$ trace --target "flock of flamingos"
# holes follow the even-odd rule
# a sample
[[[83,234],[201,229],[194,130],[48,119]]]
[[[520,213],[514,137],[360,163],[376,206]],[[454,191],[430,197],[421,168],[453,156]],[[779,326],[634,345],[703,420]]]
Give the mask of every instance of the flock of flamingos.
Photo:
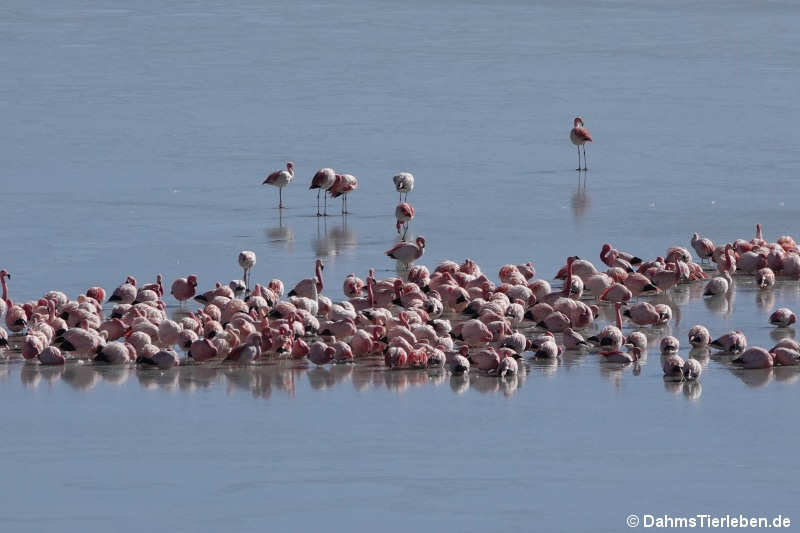
[[[244,365],[281,358],[306,359],[316,365],[351,363],[363,358],[380,358],[389,370],[445,368],[455,375],[474,372],[502,379],[519,373],[518,358],[557,359],[567,350],[592,352],[610,365],[637,364],[648,352],[647,328],[657,329],[669,324],[673,316],[669,305],[648,303],[646,296],[668,292],[681,283],[705,283],[704,295],[712,299],[733,291],[733,274],[753,276],[761,289],[773,287],[777,276],[800,279],[800,250],[792,237],[783,236],[772,242],[765,240],[759,224],[754,237],[718,245],[696,233],[690,239],[699,264],[685,246],[669,247],[663,255],[647,261],[604,243],[599,253],[600,265],[572,255],[554,277],[564,282],[558,289],[537,276],[532,262],[501,267],[495,282],[473,260],[441,262],[432,273],[424,265],[412,265],[424,254],[425,238],[396,244],[386,255],[408,266],[406,278],[377,279],[371,269],[365,281],[350,273],[341,284],[345,299],[335,300],[326,295],[322,260],[316,260],[313,276],[298,282],[287,292],[281,279],[252,284],[251,273],[257,259],[253,251],[242,251],[237,258],[244,277],[198,293],[198,276],[192,275],[172,281],[170,295],[181,304],[175,320],[168,317],[163,276],[142,285],[131,275],[108,296],[102,287],[92,287],[74,299],[59,291],[49,291],[39,299],[22,303],[11,300],[8,285],[11,274],[0,269],[1,296],[0,313],[8,330],[0,326],[0,353],[46,365],[63,365],[71,359],[99,364],[152,366],[164,370],[179,365]],[[751,369],[800,364],[800,343],[784,337],[773,348],[749,347],[743,331],[729,331],[714,338],[704,325],[695,325],[687,335],[692,348],[715,349],[730,356],[730,365]],[[666,380],[697,380],[703,367],[696,359],[679,357],[680,340],[666,335],[658,347]],[[342,212],[346,214],[346,195],[357,188],[357,178],[325,168],[315,173],[310,188],[319,191],[343,197]],[[413,175],[401,172],[392,178],[401,201],[396,210],[398,233],[413,219],[414,209],[406,201],[415,184]],[[271,173],[264,182],[282,188],[293,180],[295,166],[289,162],[287,169]],[[775,327],[788,327],[797,320],[793,311],[781,307],[768,318]],[[570,137],[579,148],[591,139],[578,116]],[[601,305],[614,307],[614,324],[597,324]],[[702,264],[715,263],[718,275],[710,279]],[[191,299],[201,305],[191,313],[185,306]]]

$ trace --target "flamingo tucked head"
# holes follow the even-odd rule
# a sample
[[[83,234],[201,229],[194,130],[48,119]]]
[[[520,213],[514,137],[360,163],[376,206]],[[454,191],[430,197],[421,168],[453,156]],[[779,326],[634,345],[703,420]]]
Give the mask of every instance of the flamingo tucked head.
[[[187,277],[187,281],[192,287],[196,287],[197,285],[197,276],[193,274]]]
[[[287,165],[287,171],[288,169],[291,173],[292,172],[294,168],[294,164],[292,161],[288,161],[286,167]]]
[[[578,116],[574,118],[574,127],[583,126],[584,124],[582,118],[579,116]]]
[[[424,249],[425,247],[425,241],[424,237],[421,236],[416,239],[416,243],[418,247]]]

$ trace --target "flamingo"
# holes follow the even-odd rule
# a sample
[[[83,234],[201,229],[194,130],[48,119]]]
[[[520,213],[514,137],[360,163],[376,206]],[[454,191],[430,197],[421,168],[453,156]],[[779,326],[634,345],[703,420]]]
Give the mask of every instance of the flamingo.
[[[8,300],[8,291],[5,277],[11,278],[10,274],[4,269],[0,271],[0,283],[2,286],[2,297],[0,300],[0,316],[1,318],[8,308],[7,298]]]
[[[171,287],[171,293],[175,299],[179,301],[181,305],[187,300],[192,298],[194,296],[197,285],[197,276],[193,274],[183,278],[179,278],[174,281]]]
[[[666,357],[663,364],[664,377],[679,377],[683,380],[685,361],[680,356],[675,353],[672,353]]]
[[[396,228],[399,234],[401,227],[405,227],[401,238],[404,240],[408,229],[408,224],[415,215],[415,211],[412,205],[405,202],[398,204],[395,211],[396,221],[397,219]]]
[[[740,353],[742,354],[730,362],[741,365],[746,369],[756,369],[769,368],[774,366],[774,362],[773,355],[765,349],[761,347],[752,347]]]
[[[683,376],[684,380],[693,380],[698,379],[702,372],[702,366],[698,360],[692,358],[688,358],[684,363],[683,369]]]
[[[257,258],[255,252],[248,250],[244,250],[239,253],[238,257],[238,261],[239,265],[243,268],[243,274],[246,290],[249,290],[250,282],[250,272],[252,268],[257,262]]]
[[[399,242],[390,249],[385,252],[386,255],[403,263],[408,264],[420,258],[423,254],[426,243],[424,237],[421,236],[417,238],[415,243]]]
[[[715,247],[713,242],[707,238],[701,237],[699,233],[695,232],[692,236],[691,241],[692,246],[700,258],[702,263],[712,257]]]
[[[297,296],[315,300],[317,299],[318,295],[323,289],[322,272],[324,268],[323,262],[320,259],[316,259],[315,264],[315,277],[304,279],[297,283],[293,289],[288,294],[288,296]]]
[[[705,326],[701,325],[695,325],[689,330],[688,335],[689,341],[692,346],[696,348],[699,347],[704,347],[708,345],[711,341],[711,337],[709,331]]]
[[[770,324],[779,327],[787,327],[796,322],[797,318],[795,314],[789,308],[783,307],[778,309],[772,313],[769,319]]]
[[[407,196],[409,192],[413,191],[414,187],[414,177],[411,173],[405,172],[400,172],[392,178],[397,192],[400,194],[400,202],[407,201]],[[405,193],[405,200],[403,197],[403,193]]]
[[[358,188],[358,181],[356,177],[350,174],[336,174],[335,181],[328,191],[332,198],[342,196],[342,214],[348,214],[346,201],[348,194]]]
[[[570,139],[573,144],[577,146],[578,152],[578,168],[575,170],[588,170],[588,166],[586,161],[585,142],[592,142],[593,140],[588,130],[583,127],[583,120],[580,116],[574,118],[574,126],[570,132]],[[584,145],[584,167],[581,169],[580,156],[580,147]]]
[[[266,184],[278,187],[279,189],[279,208],[281,209],[284,207],[282,203],[282,188],[291,183],[294,177],[294,163],[290,161],[286,165],[286,170],[277,170],[269,174],[262,184]]]
[[[326,167],[317,171],[313,177],[308,190],[318,189],[317,196],[317,216],[327,216],[327,197],[324,193],[328,191],[335,182],[336,175],[334,170]],[[323,192],[324,200],[324,215],[320,215],[320,192]]]

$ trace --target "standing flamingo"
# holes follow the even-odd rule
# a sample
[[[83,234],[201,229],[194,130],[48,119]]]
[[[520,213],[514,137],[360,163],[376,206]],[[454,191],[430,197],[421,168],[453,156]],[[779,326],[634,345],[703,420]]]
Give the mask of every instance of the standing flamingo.
[[[414,187],[414,177],[411,173],[405,172],[400,172],[392,178],[396,189],[400,196],[400,202],[407,201],[407,196],[409,192],[413,191]],[[405,193],[405,198],[403,198],[403,193]]]
[[[0,271],[0,283],[2,286],[2,297],[0,300],[0,318],[7,311],[8,305],[6,301],[8,296],[7,284],[5,279],[7,276],[10,280],[10,274],[4,269]]]
[[[336,174],[335,181],[328,191],[332,198],[342,196],[342,214],[348,214],[346,201],[349,193],[358,188],[358,181],[356,177],[350,174]]]
[[[317,198],[317,216],[327,216],[327,197],[324,193],[328,191],[335,182],[336,175],[334,170],[330,168],[322,168],[316,172],[312,179],[309,190],[318,189]],[[324,199],[324,215],[320,214],[320,192],[323,192]]]
[[[286,170],[277,170],[268,175],[262,184],[267,184],[275,186],[279,188],[279,208],[283,208],[282,199],[282,188],[291,183],[294,177],[294,163],[290,161],[286,166]]]
[[[243,268],[243,276],[245,284],[246,290],[249,290],[250,284],[250,272],[252,268],[256,263],[257,260],[255,252],[248,250],[244,250],[239,253],[238,257],[238,261],[239,265]]]
[[[586,161],[585,142],[592,142],[593,140],[588,130],[583,127],[583,120],[580,116],[574,118],[574,126],[570,132],[570,139],[573,144],[577,146],[578,152],[578,168],[575,170],[588,170],[588,166]],[[584,145],[584,167],[581,169],[580,156],[580,147]]]
[[[400,233],[401,227],[405,227],[401,238],[404,240],[408,229],[408,222],[415,217],[415,208],[406,202],[403,202],[398,204],[396,208],[395,214],[397,222],[396,223],[397,232]]]

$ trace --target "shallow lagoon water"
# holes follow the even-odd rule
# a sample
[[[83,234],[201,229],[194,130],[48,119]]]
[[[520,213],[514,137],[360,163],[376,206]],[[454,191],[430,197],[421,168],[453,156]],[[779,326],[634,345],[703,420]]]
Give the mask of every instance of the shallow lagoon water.
[[[759,221],[768,235],[797,234],[798,163],[796,33],[800,5],[778,2],[755,7],[717,2],[641,6],[625,2],[529,5],[525,3],[353,3],[321,3],[216,5],[203,2],[168,8],[156,4],[12,3],[1,8],[3,33],[0,148],[6,229],[0,241],[14,299],[30,299],[53,287],[74,294],[96,283],[112,289],[129,273],[143,279],[198,274],[202,287],[240,277],[235,255],[243,248],[258,252],[254,278],[292,281],[311,275],[315,256],[326,259],[327,293],[338,296],[346,273],[391,275],[396,266],[381,254],[395,241],[393,173],[406,169],[417,176],[411,232],[429,242],[422,263],[470,257],[495,276],[500,264],[532,260],[542,277],[550,277],[571,253],[596,261],[603,241],[650,258],[699,231],[718,241],[750,236]],[[12,531],[135,530],[151,524],[176,531],[333,528],[618,531],[629,513],[790,515],[798,496],[794,410],[798,370],[732,371],[724,358],[710,357],[698,388],[663,381],[655,349],[639,369],[602,366],[595,356],[567,356],[556,367],[529,363],[517,387],[474,375],[467,382],[416,372],[388,373],[373,365],[311,369],[267,365],[256,370],[181,368],[166,373],[72,365],[54,372],[14,361],[0,368],[5,486],[0,524]],[[741,278],[732,300],[702,301],[698,286],[682,288],[673,297],[681,314],[669,330],[683,342],[691,325],[704,322],[715,335],[734,328],[745,330],[750,344],[771,346],[776,332],[765,323],[770,308],[799,305],[800,284],[784,281],[766,295]],[[316,219],[308,180],[323,165],[358,175],[361,187],[351,198],[351,216]],[[590,170],[580,183],[568,134],[574,114],[581,114],[596,140],[588,149]],[[265,174],[292,159],[299,177],[284,193],[289,208],[278,214],[276,190],[260,186]]]

